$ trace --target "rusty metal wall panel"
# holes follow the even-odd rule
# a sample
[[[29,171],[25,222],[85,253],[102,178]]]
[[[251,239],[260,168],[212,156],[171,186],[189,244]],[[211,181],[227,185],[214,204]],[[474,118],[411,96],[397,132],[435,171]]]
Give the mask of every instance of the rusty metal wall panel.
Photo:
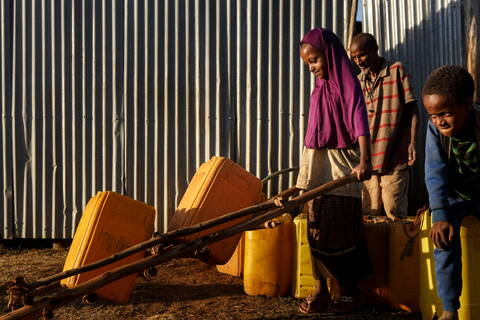
[[[311,28],[318,25],[331,29],[344,40],[350,1],[290,0],[251,0],[103,1],[0,0],[0,97],[2,116],[0,145],[3,155],[0,171],[2,187],[0,234],[6,238],[71,238],[87,200],[99,190],[113,190],[157,207],[156,230],[166,231],[168,221],[197,167],[213,155],[228,156],[261,178],[279,169],[298,166],[313,79],[298,56],[300,37]],[[272,193],[295,183],[296,172],[269,182],[265,190]]]

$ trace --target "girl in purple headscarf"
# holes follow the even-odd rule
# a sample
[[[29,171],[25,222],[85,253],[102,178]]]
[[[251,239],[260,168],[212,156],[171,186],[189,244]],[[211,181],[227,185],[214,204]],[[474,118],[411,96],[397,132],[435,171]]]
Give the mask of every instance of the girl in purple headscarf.
[[[323,29],[317,28],[308,32],[301,41],[300,54],[302,59],[316,78],[315,87],[311,93],[308,123],[297,186],[302,189],[311,189],[334,179],[353,173],[357,176],[358,182],[370,177],[371,172],[368,122],[362,91],[343,46],[333,32]],[[364,238],[361,204],[361,184],[353,183],[337,189],[308,203],[308,238],[311,252],[313,271],[316,282],[316,291],[300,304],[300,312],[309,313],[329,310],[335,312],[351,312],[362,306],[363,299],[358,289],[357,283],[371,275],[372,269]],[[335,278],[340,286],[340,297],[332,301],[328,292],[325,278]]]

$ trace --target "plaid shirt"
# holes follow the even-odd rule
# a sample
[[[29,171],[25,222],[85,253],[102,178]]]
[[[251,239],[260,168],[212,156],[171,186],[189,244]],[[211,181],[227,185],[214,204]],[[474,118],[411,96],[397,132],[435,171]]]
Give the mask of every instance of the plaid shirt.
[[[358,77],[360,81],[366,104],[371,138],[371,148],[372,166],[374,170],[378,170],[380,173],[404,169],[407,167],[408,157],[408,147],[410,142],[411,132],[411,118],[405,108],[407,104],[416,100],[413,95],[413,88],[411,83],[410,76],[406,71],[404,66],[399,62],[390,62],[383,59],[382,68],[375,79],[371,79],[369,74],[360,73]]]

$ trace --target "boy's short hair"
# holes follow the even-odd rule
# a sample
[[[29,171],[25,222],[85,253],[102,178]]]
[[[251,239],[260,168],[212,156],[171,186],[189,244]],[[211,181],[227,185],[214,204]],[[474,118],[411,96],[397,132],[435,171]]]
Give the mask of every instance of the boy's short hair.
[[[369,50],[371,49],[378,50],[378,44],[375,38],[372,34],[366,33],[357,33],[352,39],[352,44],[355,43],[359,43],[363,44],[365,50]]]
[[[435,94],[447,96],[450,102],[461,104],[466,103],[468,99],[473,97],[474,91],[474,82],[472,77],[467,70],[461,67],[452,65],[446,65],[435,70],[430,74],[423,87],[422,91],[422,95],[430,95]]]

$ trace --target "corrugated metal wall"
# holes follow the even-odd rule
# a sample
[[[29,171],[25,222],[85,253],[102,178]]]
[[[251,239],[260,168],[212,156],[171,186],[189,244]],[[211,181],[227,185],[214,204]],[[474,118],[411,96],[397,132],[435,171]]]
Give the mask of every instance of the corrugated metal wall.
[[[430,72],[443,65],[450,64],[466,66],[465,38],[464,33],[463,0],[440,0],[436,1],[426,0],[363,0],[363,31],[373,34],[379,43],[380,54],[389,60],[394,61],[398,60],[405,64],[414,81],[415,93],[419,103],[420,119],[417,142],[417,156],[418,160],[412,171],[414,179],[411,179],[409,196],[410,200],[410,206],[409,210],[412,214],[421,206],[426,203],[427,196],[423,180],[424,174],[424,145],[427,117],[421,102],[421,89]]]
[[[303,34],[315,25],[331,29],[344,40],[351,1],[246,0],[106,1],[5,0],[0,2],[0,96],[2,115],[0,149],[3,155],[0,170],[2,188],[0,233],[3,238],[71,238],[88,198],[100,190],[114,190],[155,206],[157,210],[157,229],[162,231],[197,167],[213,155],[228,156],[261,178],[279,169],[297,166],[302,144],[312,78],[301,62],[298,53],[298,42]],[[293,185],[296,175],[292,173],[268,184],[269,193]]]
[[[420,95],[422,85],[432,70],[446,64],[452,64],[465,66],[465,41],[463,27],[463,0],[457,0],[376,0],[363,0],[363,30],[376,36],[378,41],[381,55],[390,60],[400,60],[406,64],[415,83],[417,97]]]

